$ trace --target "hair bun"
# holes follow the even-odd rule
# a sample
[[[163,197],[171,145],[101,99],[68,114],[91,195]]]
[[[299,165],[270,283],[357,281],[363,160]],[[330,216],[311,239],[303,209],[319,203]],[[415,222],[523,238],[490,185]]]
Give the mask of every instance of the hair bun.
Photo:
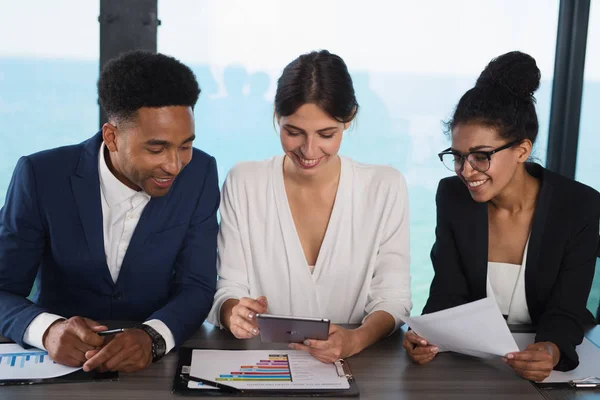
[[[527,54],[517,51],[513,51],[494,58],[490,62],[480,75],[476,83],[476,87],[483,87],[487,86],[496,87],[500,86],[505,88],[515,95],[521,97],[531,97],[538,88],[540,83],[541,73],[537,66],[534,58]]]

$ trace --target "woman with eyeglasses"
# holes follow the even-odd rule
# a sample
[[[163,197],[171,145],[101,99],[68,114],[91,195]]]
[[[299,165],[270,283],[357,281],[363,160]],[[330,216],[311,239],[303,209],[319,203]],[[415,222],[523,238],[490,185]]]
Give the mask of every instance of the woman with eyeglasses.
[[[277,83],[274,108],[283,154],[258,162],[240,163],[229,172],[222,191],[220,232],[218,238],[218,279],[214,303],[208,319],[211,323],[231,331],[239,339],[253,338],[260,334],[255,315],[265,313],[302,317],[328,318],[332,322],[327,340],[308,339],[304,343],[290,345],[295,349],[306,351],[323,362],[332,362],[359,352],[397,329],[412,307],[410,298],[408,197],[405,180],[400,172],[391,167],[362,164],[338,154],[345,132],[357,115],[358,107],[352,80],[345,63],[339,56],[324,50],[302,55],[287,65]],[[339,324],[361,324],[357,329],[345,329]]]
[[[533,94],[539,86],[540,73],[533,58],[520,52],[510,52],[492,60],[479,77],[475,86],[462,96],[448,125],[453,145],[439,154],[441,162],[457,176],[441,180],[436,196],[437,210],[436,240],[430,253],[435,274],[423,313],[431,313],[488,297],[494,298],[509,324],[532,324],[536,330],[535,342],[522,351],[508,354],[503,359],[520,375],[528,380],[541,381],[553,370],[571,370],[579,364],[575,347],[583,340],[583,325],[595,322],[586,305],[593,278],[599,239],[600,194],[592,188],[554,173],[529,160],[538,132],[538,125]],[[432,361],[439,349],[412,331],[405,335],[404,346],[411,358],[420,365]]]

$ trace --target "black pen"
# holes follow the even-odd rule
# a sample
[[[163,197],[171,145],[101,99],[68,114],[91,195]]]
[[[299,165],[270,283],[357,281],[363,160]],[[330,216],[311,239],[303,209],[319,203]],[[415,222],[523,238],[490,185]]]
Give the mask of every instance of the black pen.
[[[96,332],[99,336],[107,336],[123,332],[125,332],[126,329],[122,328],[120,328],[116,329],[108,330],[104,331]]]
[[[189,375],[183,374],[179,374],[183,380],[190,381],[199,382],[209,386],[215,387],[227,392],[235,393],[239,393],[243,392],[242,390],[229,385],[224,384]]]

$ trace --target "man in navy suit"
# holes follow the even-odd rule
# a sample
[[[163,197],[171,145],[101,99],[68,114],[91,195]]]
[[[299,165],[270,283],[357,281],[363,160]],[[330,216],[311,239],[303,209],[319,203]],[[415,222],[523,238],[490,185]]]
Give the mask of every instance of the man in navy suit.
[[[99,100],[109,120],[96,135],[80,144],[52,149],[21,158],[16,166],[0,216],[0,333],[22,345],[44,348],[56,362],[89,370],[134,371],[145,367],[188,338],[203,322],[211,307],[216,285],[216,244],[219,195],[216,163],[213,157],[191,146],[195,138],[193,108],[201,91],[192,70],[175,59],[159,54],[132,52],[116,58],[105,66],[98,81]],[[106,339],[96,333],[107,329],[95,320],[126,320],[141,321],[138,326]],[[38,290],[31,299],[27,298],[36,281]]]

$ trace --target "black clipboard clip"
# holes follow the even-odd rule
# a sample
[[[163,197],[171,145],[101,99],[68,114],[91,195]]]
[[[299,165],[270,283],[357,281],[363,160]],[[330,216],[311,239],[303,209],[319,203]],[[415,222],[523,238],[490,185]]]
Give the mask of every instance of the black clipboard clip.
[[[191,366],[182,366],[180,376],[181,379],[186,382],[192,381],[193,382],[198,382],[211,387],[211,388],[218,389],[225,392],[232,393],[243,393],[243,391],[239,389],[232,386],[208,380],[190,375]]]
[[[571,387],[578,388],[599,388],[600,386],[600,378],[591,376],[581,379],[572,380],[568,381],[568,382]]]
[[[343,377],[345,377],[351,383],[354,379],[353,375],[348,362],[347,363],[345,359],[340,359],[335,362],[334,363],[338,376]]]

